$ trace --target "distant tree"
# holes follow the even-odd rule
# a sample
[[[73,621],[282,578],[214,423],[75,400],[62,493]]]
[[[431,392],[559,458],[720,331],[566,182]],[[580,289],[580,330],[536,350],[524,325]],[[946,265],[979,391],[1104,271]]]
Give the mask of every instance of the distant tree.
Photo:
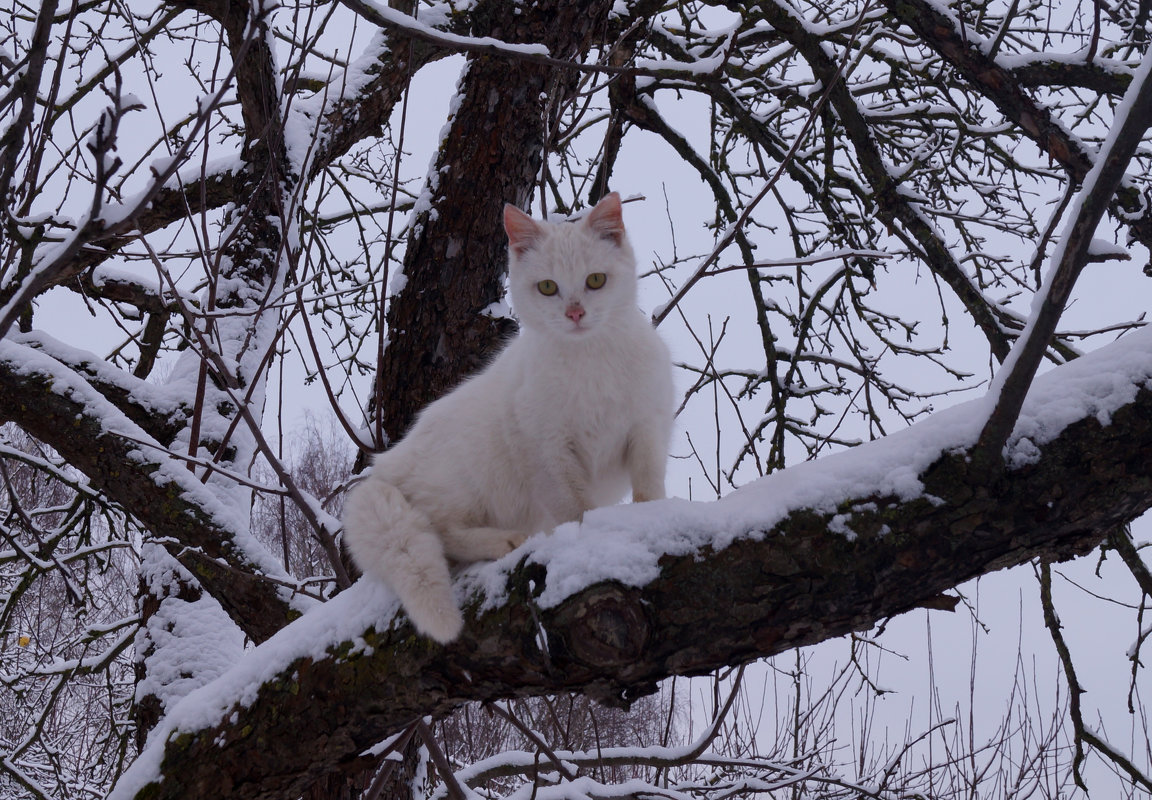
[[[0,445],[0,795],[13,798],[123,796],[268,798],[429,795],[730,797],[1085,796],[1088,765],[1115,771],[1134,795],[1152,792],[1149,737],[1139,690],[1152,576],[1128,525],[1152,505],[1152,399],[1139,354],[1087,355],[1055,380],[1075,403],[1020,410],[1041,363],[1064,364],[1120,335],[1143,337],[1146,286],[1124,260],[1148,261],[1152,222],[1147,126],[1152,119],[1147,2],[848,0],[844,3],[497,0],[410,2],[7,0],[0,22],[0,402],[7,440]],[[559,577],[530,559],[509,574],[502,600],[470,594],[466,635],[441,649],[384,615],[338,641],[324,641],[367,594],[338,547],[343,471],[400,438],[418,410],[486,361],[516,326],[504,306],[504,202],[556,217],[580,212],[612,187],[629,197],[628,226],[668,218],[642,288],[666,301],[653,315],[683,361],[684,495],[716,497],[771,472],[797,497],[772,498],[789,512],[769,524],[724,511],[768,502],[755,486],[730,506],[666,506],[717,535],[663,555],[642,585],[597,580],[543,603]],[[866,665],[887,619],[915,608],[956,608],[956,586],[992,571],[1030,563],[1067,686],[1039,710],[1015,692],[989,740],[951,719],[883,741],[869,723],[849,750],[835,718],[844,695],[882,696]],[[1137,634],[1129,653],[1132,732],[1120,741],[1091,720],[1076,669],[1099,653],[1074,651],[1058,616],[1051,563],[1094,551],[1123,567],[1137,600],[1115,610]],[[881,468],[838,496],[815,494],[843,461],[789,474],[799,462],[850,448],[879,465],[901,429],[973,389],[988,395],[977,430],[954,434],[896,488]],[[759,658],[785,655],[776,735],[759,730],[731,672]],[[686,742],[671,735],[677,703],[644,701],[666,678],[720,672],[709,712]],[[459,79],[425,171],[426,75],[451,64]],[[811,684],[804,648],[840,636],[851,657],[824,687]],[[488,772],[466,729],[499,718],[517,732]],[[345,440],[299,435],[304,384]],[[227,708],[177,712],[183,697],[210,685]],[[590,702],[647,708],[638,725],[614,712],[592,713]],[[313,636],[316,651],[271,660]],[[236,684],[254,663],[270,665],[255,683]]]

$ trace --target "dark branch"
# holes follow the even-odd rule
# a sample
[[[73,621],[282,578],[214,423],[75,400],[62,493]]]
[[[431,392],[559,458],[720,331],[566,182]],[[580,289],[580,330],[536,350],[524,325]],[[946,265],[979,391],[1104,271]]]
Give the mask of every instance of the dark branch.
[[[1078,277],[1089,260],[1094,233],[1152,119],[1152,71],[1145,67],[1126,96],[1126,109],[1109,146],[1100,154],[1097,168],[1087,176],[1076,216],[1071,221],[1057,249],[1056,261],[1040,294],[1040,305],[1014,350],[1016,357],[1004,366],[1009,372],[992,391],[999,389],[994,408],[980,437],[974,456],[977,462],[989,467],[999,463],[1001,450],[1011,433],[1036,372],[1052,338]]]
[[[921,475],[924,493],[913,501],[869,494],[841,504],[840,511],[851,509],[854,540],[828,530],[837,511],[797,510],[769,531],[751,531],[726,548],[662,557],[659,576],[641,588],[601,582],[576,593],[555,608],[535,609],[535,600],[553,579],[541,564],[522,565],[508,580],[506,601],[481,612],[482,599],[474,596],[467,605],[469,622],[463,637],[444,649],[416,636],[408,623],[384,620],[321,657],[296,659],[262,685],[254,700],[222,713],[225,722],[173,736],[163,743],[163,779],[139,791],[138,798],[194,798],[211,791],[239,799],[297,796],[311,781],[425,714],[440,716],[466,701],[577,690],[608,701],[626,703],[670,675],[700,674],[724,665],[738,664],[860,630],[925,603],[968,579],[1035,559],[1061,559],[1088,552],[1116,528],[1152,506],[1152,391],[1141,387],[1134,401],[1116,410],[1106,428],[1093,415],[1066,428],[1031,465],[992,478],[960,452],[945,455]],[[547,649],[539,648],[539,623],[547,634]]]
[[[215,597],[241,629],[255,641],[264,641],[297,615],[281,595],[285,590],[267,577],[237,543],[234,532],[229,530],[193,497],[187,497],[160,466],[166,462],[177,463],[156,442],[152,447],[113,431],[107,409],[94,409],[57,377],[66,372],[62,364],[57,372],[31,369],[24,356],[9,353],[0,360],[0,418],[17,422],[24,430],[54,448],[67,462],[87,475],[94,486],[127,509],[200,581],[201,585]]]
[[[976,43],[969,42],[951,18],[930,3],[919,0],[884,0],[885,5],[903,23],[912,29],[923,42],[947,61],[963,76],[967,84],[993,102],[1004,116],[1019,126],[1020,130],[1078,182],[1086,178],[1094,163],[1093,157],[1085,151],[1080,142],[1058,123],[1049,109],[1034,99],[1024,88],[1028,84],[1017,79],[1014,73],[987,56]],[[1130,226],[1134,237],[1146,246],[1152,246],[1152,210],[1135,189],[1124,188],[1110,200],[1109,210],[1117,220]]]

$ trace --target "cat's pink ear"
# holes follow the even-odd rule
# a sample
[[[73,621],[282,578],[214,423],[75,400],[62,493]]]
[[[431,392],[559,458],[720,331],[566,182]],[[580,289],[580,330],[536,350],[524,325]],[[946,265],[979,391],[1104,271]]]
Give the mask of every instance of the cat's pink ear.
[[[540,226],[534,219],[524,212],[510,204],[505,204],[503,216],[505,230],[508,236],[510,248],[519,256],[531,247],[540,234]]]
[[[613,241],[618,246],[622,244],[625,233],[620,196],[617,192],[611,192],[603,197],[585,218],[585,224],[602,238]]]

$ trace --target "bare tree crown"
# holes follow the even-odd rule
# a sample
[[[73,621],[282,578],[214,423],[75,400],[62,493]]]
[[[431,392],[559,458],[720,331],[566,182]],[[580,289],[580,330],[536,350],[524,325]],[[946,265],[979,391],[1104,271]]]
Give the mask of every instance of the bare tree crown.
[[[1076,669],[1099,654],[1079,651],[1061,619],[1052,561],[1098,551],[1136,593],[1113,607],[1138,634],[1124,661],[1136,720],[1152,579],[1131,524],[1151,504],[1152,402],[1139,346],[1092,353],[1113,339],[1144,336],[1152,215],[1147,2],[934,3],[923,0],[727,3],[578,0],[442,2],[173,0],[7,1],[0,16],[0,699],[0,798],[117,797],[380,797],[410,793],[533,797],[690,796],[990,796],[1085,795],[1092,772],[1116,773],[1133,792],[1152,792],[1147,726],[1134,723],[1125,743],[1096,726]],[[666,505],[669,522],[699,519],[721,531],[708,543],[654,551],[650,580],[603,580],[561,592],[545,561],[527,559],[506,573],[499,603],[477,588],[467,596],[468,634],[449,649],[433,648],[391,615],[282,663],[259,661],[309,625],[366,596],[339,545],[342,494],[356,469],[403,434],[420,408],[488,361],[516,324],[505,303],[504,204],[558,217],[589,208],[614,189],[646,223],[643,296],[678,356],[683,391],[673,493],[702,501],[839,450],[879,453],[888,437],[965,396],[987,398],[968,438],[947,443],[898,490],[886,475],[833,502],[791,506],[778,518],[723,516],[733,506]],[[1027,702],[1014,694],[996,742],[982,749],[944,718],[879,747],[871,736],[850,754],[834,732],[835,696],[883,696],[867,667],[888,619],[914,608],[956,608],[963,581],[1029,561],[1065,686],[1045,721],[1015,725]],[[777,653],[793,704],[774,746],[762,745],[730,670]],[[180,700],[258,663],[272,664],[263,678],[193,725]],[[809,646],[841,635],[852,656],[825,692],[809,690]],[[719,671],[706,722],[689,724],[679,677]],[[446,116],[424,131],[431,71],[456,71]],[[1027,395],[1048,365],[1062,371],[1046,385],[1075,396],[1073,419]],[[812,488],[828,475],[818,463],[772,485]],[[622,536],[646,534],[627,510],[604,513]],[[648,708],[637,719],[591,710],[588,700]],[[476,746],[481,728],[501,740],[500,753]]]

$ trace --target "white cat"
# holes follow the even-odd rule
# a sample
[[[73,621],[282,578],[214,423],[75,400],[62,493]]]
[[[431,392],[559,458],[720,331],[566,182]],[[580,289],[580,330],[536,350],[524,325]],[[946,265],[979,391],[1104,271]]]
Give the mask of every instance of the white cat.
[[[611,193],[577,223],[542,223],[511,206],[504,206],[504,222],[509,241],[510,296],[522,330],[491,365],[424,409],[406,438],[376,458],[369,474],[350,491],[344,516],[344,541],[361,571],[385,581],[395,591],[419,632],[443,643],[456,638],[464,623],[452,593],[449,562],[464,563],[501,557],[534,533],[580,518],[586,510],[620,501],[630,485],[634,502],[663,498],[666,454],[675,409],[669,352],[637,305],[636,261],[624,231],[619,194]]]

